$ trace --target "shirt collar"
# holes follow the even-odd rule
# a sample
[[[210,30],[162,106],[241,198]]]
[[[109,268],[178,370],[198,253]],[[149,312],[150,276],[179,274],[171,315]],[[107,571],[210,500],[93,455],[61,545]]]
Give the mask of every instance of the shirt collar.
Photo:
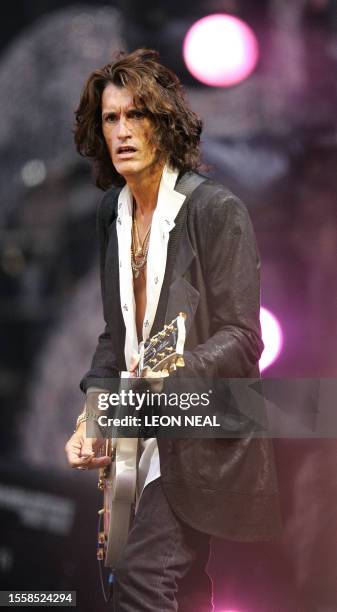
[[[160,183],[157,204],[155,211],[156,216],[163,222],[164,227],[169,231],[175,226],[174,221],[186,197],[178,192],[174,189],[179,173],[178,169],[174,169],[165,163]],[[133,198],[132,193],[127,183],[121,191],[118,198],[118,217],[121,218],[125,216],[132,217],[133,209]]]

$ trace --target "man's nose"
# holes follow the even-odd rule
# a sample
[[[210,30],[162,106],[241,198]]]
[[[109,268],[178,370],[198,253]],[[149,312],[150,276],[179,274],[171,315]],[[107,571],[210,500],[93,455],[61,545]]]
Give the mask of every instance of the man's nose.
[[[130,126],[128,121],[127,118],[122,116],[119,121],[118,124],[118,133],[117,131],[118,138],[123,139],[127,138],[127,137],[131,136],[130,130]]]

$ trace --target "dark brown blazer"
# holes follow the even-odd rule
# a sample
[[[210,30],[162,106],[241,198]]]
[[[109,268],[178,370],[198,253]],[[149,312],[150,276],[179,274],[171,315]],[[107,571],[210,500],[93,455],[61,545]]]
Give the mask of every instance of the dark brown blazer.
[[[253,229],[245,206],[223,186],[206,178],[186,199],[175,221],[175,226],[170,235],[165,275],[156,315],[151,334],[158,332],[165,322],[169,322],[181,311],[187,312],[187,331],[184,375],[230,378],[258,377],[258,362],[263,348],[259,320],[260,298],[259,261]],[[182,519],[195,528],[210,534],[235,540],[248,541],[270,539],[280,532],[279,503],[271,440],[247,436],[239,439],[158,439],[163,488],[172,508]],[[103,308],[106,325],[104,333],[99,337],[91,368],[79,384],[84,392],[98,378],[118,377],[120,371],[126,368],[124,356],[125,327],[121,309],[119,289],[118,247],[116,227],[118,190],[112,188],[104,196],[99,207],[97,219],[100,254]],[[178,179],[175,189],[179,190],[180,182],[188,180],[188,174]]]

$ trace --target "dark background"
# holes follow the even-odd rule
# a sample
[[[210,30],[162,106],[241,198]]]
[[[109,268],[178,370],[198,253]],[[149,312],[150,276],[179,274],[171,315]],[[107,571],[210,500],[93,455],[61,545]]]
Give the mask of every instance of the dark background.
[[[65,465],[63,446],[84,403],[77,384],[89,364],[102,325],[96,253],[95,212],[101,194],[93,187],[90,166],[76,155],[72,139],[73,114],[85,79],[91,70],[106,63],[115,50],[144,46],[158,48],[164,62],[174,68],[185,83],[192,108],[204,118],[203,155],[211,173],[241,197],[250,210],[262,259],[262,304],[277,315],[284,333],[283,352],[263,375],[277,377],[336,377],[337,286],[336,281],[337,219],[337,134],[336,127],[337,3],[331,0],[220,0],[193,2],[121,2],[14,2],[3,5],[1,22],[0,89],[1,124],[0,129],[0,302],[1,320],[0,389],[2,412],[0,471],[2,534],[0,545],[0,572],[2,588],[30,589],[55,588],[78,589],[81,612],[103,609],[95,560],[96,510],[99,504],[94,475],[72,473]],[[214,576],[216,609],[243,612],[337,612],[336,440],[292,440],[278,440],[275,445],[285,529],[282,538],[272,544],[248,545],[216,541],[210,567]],[[215,12],[230,12],[246,20],[257,33],[261,57],[254,73],[246,81],[229,89],[209,88],[198,83],[185,70],[180,50],[185,32],[196,18]],[[56,497],[44,501],[42,516],[33,502],[42,491]],[[58,518],[48,523],[48,503],[58,508]],[[22,503],[29,509],[23,518]]]

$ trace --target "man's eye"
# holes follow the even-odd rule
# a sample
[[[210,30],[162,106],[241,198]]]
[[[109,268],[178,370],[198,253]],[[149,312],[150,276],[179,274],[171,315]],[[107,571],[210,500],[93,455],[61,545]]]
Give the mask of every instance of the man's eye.
[[[105,122],[112,123],[116,121],[116,115],[111,113],[105,116]]]
[[[145,115],[145,113],[143,111],[139,110],[134,110],[136,111],[132,111],[132,113],[130,115],[131,118],[139,119],[143,119]]]

